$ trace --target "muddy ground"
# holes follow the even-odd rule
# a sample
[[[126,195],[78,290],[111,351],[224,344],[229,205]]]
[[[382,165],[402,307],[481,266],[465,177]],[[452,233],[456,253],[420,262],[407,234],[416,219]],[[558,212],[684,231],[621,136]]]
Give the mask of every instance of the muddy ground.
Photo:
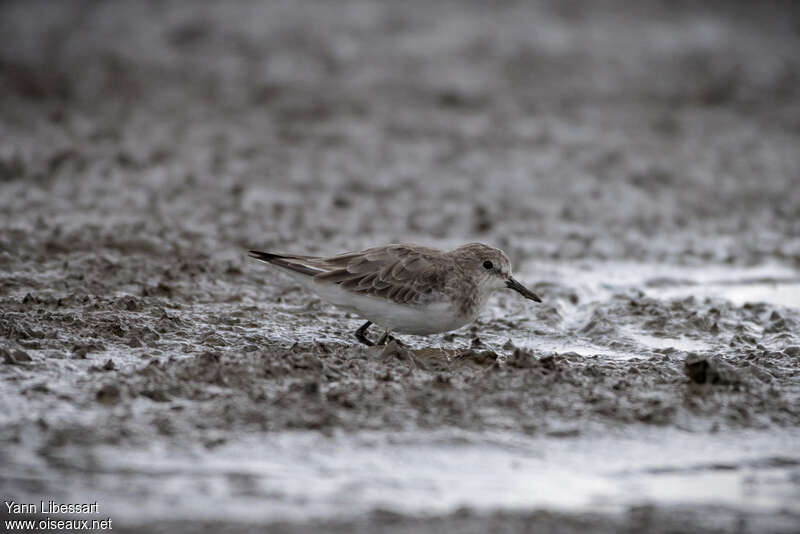
[[[481,2],[15,2],[0,3],[0,487],[3,500],[93,502],[124,532],[242,532],[264,527],[280,532],[476,532],[501,531],[800,532],[800,91],[800,16],[791,3],[564,2],[485,4]],[[327,254],[401,240],[447,247],[478,240],[506,249],[518,275],[544,298],[540,306],[507,293],[498,296],[476,324],[447,335],[402,338],[407,347],[365,348],[351,338],[360,321],[301,291],[291,280],[245,257],[247,248]]]

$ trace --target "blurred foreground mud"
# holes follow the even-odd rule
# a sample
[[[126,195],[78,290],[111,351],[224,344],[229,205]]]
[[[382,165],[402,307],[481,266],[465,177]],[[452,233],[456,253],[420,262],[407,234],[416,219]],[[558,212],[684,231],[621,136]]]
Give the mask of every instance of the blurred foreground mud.
[[[279,531],[485,532],[490,530],[792,532],[800,525],[800,113],[800,16],[792,3],[516,2],[490,7],[480,2],[19,2],[0,4],[0,490],[18,500],[98,500],[122,531],[240,532],[265,524]],[[476,325],[442,336],[403,338],[408,347],[361,348],[351,336],[360,321],[306,294],[280,274],[244,258],[248,248],[329,254],[399,240],[449,247],[480,240],[507,250],[519,276],[544,297],[542,306],[501,294]]]

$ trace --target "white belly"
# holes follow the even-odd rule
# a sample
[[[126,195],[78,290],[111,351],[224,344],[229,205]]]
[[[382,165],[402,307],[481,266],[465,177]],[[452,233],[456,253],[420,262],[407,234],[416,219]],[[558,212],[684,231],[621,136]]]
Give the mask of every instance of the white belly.
[[[455,330],[472,321],[475,317],[462,315],[453,307],[448,299],[432,302],[422,305],[403,305],[378,297],[354,293],[344,289],[337,284],[319,283],[310,276],[285,269],[280,269],[328,302],[359,315],[377,325],[396,333],[419,335],[427,335]]]
[[[333,284],[323,284],[313,283],[313,289],[324,299],[333,304],[353,312],[392,332],[419,335],[426,335],[454,330],[470,322],[472,318],[463,316],[454,310],[449,300],[445,299],[420,305],[404,305],[378,297],[353,293]]]

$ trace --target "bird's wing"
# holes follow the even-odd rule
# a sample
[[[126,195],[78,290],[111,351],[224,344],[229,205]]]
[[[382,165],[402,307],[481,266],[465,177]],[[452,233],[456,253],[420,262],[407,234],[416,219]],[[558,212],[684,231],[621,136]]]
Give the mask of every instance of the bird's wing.
[[[340,285],[344,289],[357,293],[385,298],[401,304],[417,304],[424,296],[443,286],[445,266],[441,264],[442,253],[434,249],[399,244],[369,249],[361,252],[345,254],[324,259],[320,264],[327,272],[315,275],[314,280],[319,283],[332,283]]]

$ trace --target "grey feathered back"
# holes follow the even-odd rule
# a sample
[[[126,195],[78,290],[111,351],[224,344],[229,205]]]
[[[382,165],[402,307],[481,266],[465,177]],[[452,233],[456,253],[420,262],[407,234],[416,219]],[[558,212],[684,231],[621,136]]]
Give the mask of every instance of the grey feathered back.
[[[320,283],[336,283],[349,290],[358,293],[386,298],[401,304],[412,304],[419,303],[436,288],[442,286],[445,276],[445,271],[451,262],[441,260],[448,258],[446,254],[436,249],[402,244],[394,244],[386,246],[372,248],[356,253],[350,253],[332,257],[315,259],[314,265],[328,271],[315,276],[315,280]]]

